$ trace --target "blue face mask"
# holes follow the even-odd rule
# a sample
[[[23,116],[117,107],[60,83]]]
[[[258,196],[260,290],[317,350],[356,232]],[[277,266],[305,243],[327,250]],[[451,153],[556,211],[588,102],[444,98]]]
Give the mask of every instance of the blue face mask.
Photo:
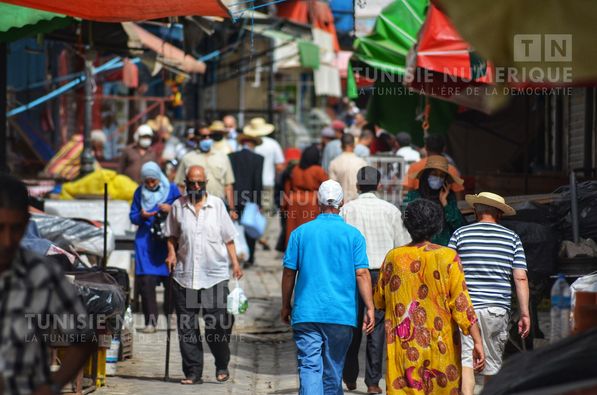
[[[443,177],[441,177],[430,175],[428,178],[428,183],[429,187],[433,190],[437,190],[441,189],[445,181]]]
[[[204,139],[199,142],[199,149],[203,152],[209,152],[211,149],[213,145],[213,140],[211,139]]]

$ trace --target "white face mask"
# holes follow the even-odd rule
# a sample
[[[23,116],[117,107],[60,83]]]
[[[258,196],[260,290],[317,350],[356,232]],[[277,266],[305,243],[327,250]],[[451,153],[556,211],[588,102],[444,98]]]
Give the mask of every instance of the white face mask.
[[[139,142],[139,146],[143,148],[149,148],[147,147],[151,146],[152,140],[151,138],[147,138],[143,137],[145,138],[140,138],[138,144]]]

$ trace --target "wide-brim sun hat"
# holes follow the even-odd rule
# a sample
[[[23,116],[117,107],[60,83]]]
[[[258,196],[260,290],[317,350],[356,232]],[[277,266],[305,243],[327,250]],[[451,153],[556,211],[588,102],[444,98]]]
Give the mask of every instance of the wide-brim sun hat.
[[[258,117],[250,120],[248,124],[243,128],[243,133],[250,136],[259,137],[266,136],[272,133],[275,129],[274,125],[266,122],[264,118]]]
[[[516,214],[516,210],[507,204],[502,196],[489,192],[482,192],[478,194],[470,194],[465,196],[465,200],[473,209],[475,204],[482,204],[488,206],[493,207],[503,212],[504,216],[511,216]]]
[[[147,120],[147,125],[151,127],[156,132],[162,129],[166,130],[168,133],[172,133],[174,129],[174,128],[170,121],[168,117],[163,115],[159,115],[152,119],[148,121]]]
[[[428,156],[425,167],[418,172],[412,176],[412,178],[419,179],[425,170],[432,169],[439,170],[446,174],[447,177],[451,179],[451,181],[457,184],[462,185],[464,182],[464,180],[457,176],[450,174],[449,169],[449,163],[447,159],[443,156],[439,155]]]
[[[215,120],[217,121],[213,121],[209,127],[209,130],[212,132],[219,132],[223,133],[227,132],[227,130],[223,122],[219,120]]]

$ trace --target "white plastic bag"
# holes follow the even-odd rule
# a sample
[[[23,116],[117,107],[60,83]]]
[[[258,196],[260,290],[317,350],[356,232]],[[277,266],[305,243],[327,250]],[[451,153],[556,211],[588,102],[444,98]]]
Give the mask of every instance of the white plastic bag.
[[[249,256],[249,248],[245,237],[245,233],[244,228],[239,222],[235,221],[234,225],[236,229],[237,235],[234,239],[234,243],[238,259],[242,262],[248,260]]]
[[[238,280],[236,280],[236,285],[234,289],[229,293],[227,300],[227,311],[231,314],[235,315],[242,314],[246,312],[248,308],[248,300],[242,288],[240,288]]]
[[[249,236],[255,239],[259,239],[264,233],[266,228],[267,222],[266,218],[261,214],[259,207],[257,204],[249,202],[250,203],[246,203],[241,218],[240,223],[244,226],[246,231]]]

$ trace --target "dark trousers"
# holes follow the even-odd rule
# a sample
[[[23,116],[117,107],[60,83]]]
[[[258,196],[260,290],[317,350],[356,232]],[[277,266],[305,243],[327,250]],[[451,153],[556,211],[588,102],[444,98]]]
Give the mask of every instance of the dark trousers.
[[[246,239],[249,250],[249,257],[247,263],[250,265],[254,264],[254,260],[255,250],[257,239],[251,238],[245,231],[245,239]]]
[[[186,289],[173,280],[173,296],[177,317],[177,322],[180,348],[183,364],[183,371],[186,377],[194,376],[201,379],[204,365],[202,337],[200,331],[198,318],[200,311],[205,321],[205,339],[211,351],[215,358],[216,372],[227,369],[230,359],[230,353],[229,344],[234,321],[234,317],[227,312],[228,281],[221,282],[210,288],[200,290]]]
[[[378,385],[382,377],[382,371],[385,342],[385,329],[384,325],[385,311],[375,310],[375,324],[373,332],[367,336],[366,355],[366,363],[365,382],[367,386]],[[346,383],[356,383],[359,372],[359,363],[358,356],[363,333],[362,328],[365,311],[365,306],[359,295],[357,315],[357,327],[354,331],[351,344],[347,353],[343,373],[343,378]],[[379,270],[370,270],[373,289],[375,286],[379,276]]]
[[[141,298],[142,306],[145,322],[145,326],[157,326],[158,314],[158,309],[156,293],[156,287],[161,284],[163,284],[165,289],[164,314],[168,314],[167,307],[171,305],[169,301],[168,281],[168,277],[149,275],[136,275],[136,287],[139,291]],[[172,307],[170,307],[170,312],[172,311]]]

